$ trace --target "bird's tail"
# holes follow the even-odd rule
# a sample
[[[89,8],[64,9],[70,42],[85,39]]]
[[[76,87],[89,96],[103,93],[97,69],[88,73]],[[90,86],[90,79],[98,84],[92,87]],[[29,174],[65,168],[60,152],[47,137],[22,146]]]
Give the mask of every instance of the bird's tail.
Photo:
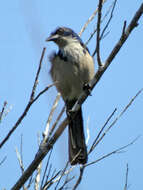
[[[69,123],[69,160],[71,164],[71,165],[80,164],[85,164],[87,161],[87,150],[85,142],[84,130],[83,125],[82,112],[81,107],[76,113],[75,111],[73,117],[70,113],[66,114],[68,115]],[[71,101],[73,102],[68,103],[68,107],[67,105],[68,111],[70,106],[70,110],[71,109],[75,102]],[[71,105],[72,103],[72,106]]]

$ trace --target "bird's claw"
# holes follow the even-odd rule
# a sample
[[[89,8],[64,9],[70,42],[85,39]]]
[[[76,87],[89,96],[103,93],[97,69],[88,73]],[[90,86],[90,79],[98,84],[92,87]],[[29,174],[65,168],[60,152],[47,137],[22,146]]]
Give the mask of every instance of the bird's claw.
[[[91,87],[87,82],[85,85],[84,83],[83,90],[84,90],[86,94],[91,96]]]

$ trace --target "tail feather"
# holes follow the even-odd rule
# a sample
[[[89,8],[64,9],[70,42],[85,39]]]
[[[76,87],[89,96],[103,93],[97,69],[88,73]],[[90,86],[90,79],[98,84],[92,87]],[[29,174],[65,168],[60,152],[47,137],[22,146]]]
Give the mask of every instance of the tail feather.
[[[87,150],[85,142],[84,130],[83,125],[82,112],[81,108],[74,114],[73,118],[71,114],[67,114],[69,121],[69,160],[72,166],[78,163],[81,164],[85,164],[87,161]],[[70,106],[71,108],[71,101],[67,106],[67,109],[68,111]],[[73,102],[72,103],[73,105]]]

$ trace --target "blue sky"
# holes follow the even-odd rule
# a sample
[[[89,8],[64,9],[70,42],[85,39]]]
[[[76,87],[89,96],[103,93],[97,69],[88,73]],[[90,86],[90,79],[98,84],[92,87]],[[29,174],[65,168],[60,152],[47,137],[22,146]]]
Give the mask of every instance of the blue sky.
[[[37,89],[37,93],[46,86],[52,83],[49,74],[50,64],[47,57],[51,52],[57,48],[54,44],[45,42],[45,40],[54,29],[58,26],[65,26],[70,27],[78,33],[88,18],[93,13],[97,6],[97,1],[91,0],[85,1],[68,1],[64,0],[58,1],[20,0],[10,1],[6,0],[1,2],[0,11],[0,21],[1,25],[0,36],[0,107],[2,107],[4,101],[8,101],[8,108],[12,106],[12,109],[0,124],[0,141],[2,140],[14,124],[23,111],[29,99],[29,98],[43,47],[47,47]],[[82,183],[78,189],[86,190],[95,188],[99,190],[112,189],[118,190],[123,189],[125,180],[126,164],[129,163],[129,181],[130,189],[136,190],[141,189],[143,185],[142,176],[143,167],[142,163],[143,157],[142,149],[143,143],[143,94],[141,94],[129,109],[111,130],[89,158],[89,162],[95,160],[101,156],[129,143],[139,135],[142,135],[135,144],[127,148],[125,152],[121,154],[114,155],[88,168],[85,172]],[[143,69],[142,58],[142,27],[143,17],[139,22],[139,26],[135,29],[97,85],[93,91],[92,96],[87,99],[83,106],[84,122],[86,126],[89,117],[90,138],[88,147],[89,146],[112,111],[117,107],[117,116],[131,99],[143,85],[142,73]],[[56,95],[56,89],[53,87],[32,106],[29,112],[13,135],[0,151],[0,161],[7,155],[6,161],[0,167],[0,177],[1,175],[0,189],[4,188],[10,189],[17,180],[21,173],[18,162],[16,157],[15,148],[20,146],[21,134],[23,137],[23,159],[25,168],[30,164],[37,150],[37,134],[43,132],[49,112]],[[136,11],[142,2],[141,0],[135,0],[130,2],[122,0],[117,2],[115,13],[108,31],[110,32],[101,44],[101,57],[104,62],[121,35],[124,20],[130,21]],[[61,169],[65,164],[68,158],[67,153],[68,146],[67,141],[67,131],[65,131],[58,141],[54,149],[52,157],[53,164],[53,168]],[[94,19],[82,36],[83,41],[87,40],[96,25],[96,19]],[[95,36],[88,45],[91,52],[94,50],[96,42]],[[104,14],[113,1],[107,0],[104,10]],[[61,100],[54,117],[58,114],[63,104]],[[78,170],[74,170],[74,174],[78,177]],[[95,67],[97,70],[96,56],[95,58]]]

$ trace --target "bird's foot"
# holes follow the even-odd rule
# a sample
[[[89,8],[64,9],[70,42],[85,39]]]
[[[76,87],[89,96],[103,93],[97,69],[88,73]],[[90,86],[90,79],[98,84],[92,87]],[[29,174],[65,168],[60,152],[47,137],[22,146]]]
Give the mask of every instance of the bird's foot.
[[[84,90],[86,94],[91,96],[91,86],[87,83],[85,83],[83,87],[83,91]]]

